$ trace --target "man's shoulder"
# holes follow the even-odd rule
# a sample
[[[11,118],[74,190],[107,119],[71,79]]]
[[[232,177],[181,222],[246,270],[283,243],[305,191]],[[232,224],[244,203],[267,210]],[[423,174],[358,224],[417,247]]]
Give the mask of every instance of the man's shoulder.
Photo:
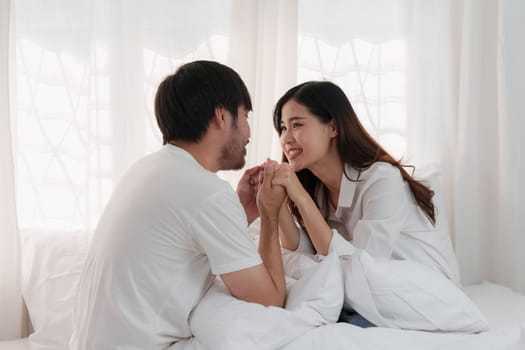
[[[208,197],[220,192],[233,192],[231,185],[217,176],[218,175],[205,169],[190,155],[183,152],[178,152],[177,149],[168,149],[164,147],[159,150],[149,154],[136,161],[123,176],[120,182],[127,189],[136,193],[143,191],[147,191],[147,196],[157,196],[157,198],[172,198],[178,201],[183,197],[186,204],[197,203]]]
[[[202,185],[207,184],[218,186],[222,186],[224,181],[219,178],[216,173],[209,171],[200,165],[191,154],[177,147],[170,145],[171,147],[165,146],[159,150],[144,157],[140,160],[148,164],[148,166],[157,171],[163,172],[170,177],[175,178],[180,178],[186,181],[198,182],[202,182]]]

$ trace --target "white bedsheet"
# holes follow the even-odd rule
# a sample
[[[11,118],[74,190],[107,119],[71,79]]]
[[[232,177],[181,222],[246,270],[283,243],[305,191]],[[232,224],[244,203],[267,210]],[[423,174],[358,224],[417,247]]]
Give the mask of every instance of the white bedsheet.
[[[22,339],[10,341],[0,341],[0,350],[30,350],[30,347],[29,342],[27,338],[23,339]]]
[[[474,349],[478,350],[487,349],[495,350],[512,349],[525,349],[525,325],[516,325],[492,330],[478,334],[459,334],[455,333],[443,334],[418,331],[408,331],[384,328],[361,328],[348,324],[339,323],[317,328],[304,335],[284,348],[286,350],[324,349],[337,350],[377,350],[381,349],[426,350],[457,350]]]
[[[347,324],[335,324],[319,327],[308,332],[286,346],[283,350],[312,350],[316,349],[375,350],[385,349],[422,350],[464,350],[468,349],[515,350],[525,349],[525,295],[514,292],[508,288],[486,282],[465,288],[466,292],[479,307],[487,318],[492,330],[478,334],[449,334],[409,331],[381,328],[372,328],[364,329]],[[30,350],[28,338],[14,341],[0,341],[0,350]],[[197,350],[207,349],[193,340],[175,347],[176,349]]]
[[[503,286],[487,282],[466,287],[465,290],[468,296],[478,305],[489,322],[491,329],[506,327],[518,324],[525,325],[525,295],[515,292],[508,288]]]
[[[498,350],[511,350],[525,349],[525,296],[513,291],[508,288],[487,282],[477,285],[466,287],[465,291],[481,310],[488,320],[491,328],[490,330],[479,334],[449,334],[379,328],[370,328],[364,329],[352,325],[339,323],[317,328],[300,337],[283,349],[287,350],[324,349],[339,350],[337,349],[375,350],[379,349],[428,350],[438,349],[443,350],[485,349]]]

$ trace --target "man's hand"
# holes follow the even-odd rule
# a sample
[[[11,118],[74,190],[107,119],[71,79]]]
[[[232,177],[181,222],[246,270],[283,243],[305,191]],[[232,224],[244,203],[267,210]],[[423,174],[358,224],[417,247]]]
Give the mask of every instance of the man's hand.
[[[249,169],[245,171],[243,175],[239,181],[237,188],[237,193],[239,197],[241,203],[246,213],[248,220],[248,225],[250,225],[259,215],[256,198],[257,198],[258,183],[259,173],[263,170],[262,166],[258,165]]]
[[[271,162],[264,163],[263,180],[257,195],[257,205],[262,215],[263,213],[272,217],[278,218],[279,211],[286,197],[286,191],[284,187],[280,185],[272,185],[273,175],[274,177],[275,165]]]

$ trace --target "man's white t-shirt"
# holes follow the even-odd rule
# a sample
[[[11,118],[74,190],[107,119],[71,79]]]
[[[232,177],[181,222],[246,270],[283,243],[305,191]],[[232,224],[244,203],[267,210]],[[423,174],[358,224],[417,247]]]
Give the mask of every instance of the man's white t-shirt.
[[[164,349],[180,339],[191,336],[188,321],[189,314],[212,283],[215,275],[227,273],[259,265],[262,261],[248,233],[246,216],[238,197],[229,184],[204,168],[188,152],[170,144],[142,159],[132,166],[119,184],[112,196],[95,232],[81,278],[74,312],[73,333],[70,343],[72,349]]]

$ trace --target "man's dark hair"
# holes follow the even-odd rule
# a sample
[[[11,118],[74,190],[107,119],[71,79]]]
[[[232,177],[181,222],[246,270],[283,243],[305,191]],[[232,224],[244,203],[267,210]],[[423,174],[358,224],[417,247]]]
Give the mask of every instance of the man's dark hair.
[[[222,64],[216,62],[200,60],[185,64],[178,68],[174,74],[165,78],[159,86],[155,99],[155,113],[157,122],[163,137],[163,144],[176,140],[191,142],[198,142],[204,135],[208,128],[216,107],[223,107],[232,114],[235,126],[237,119],[237,110],[242,104],[249,112],[252,108],[250,96],[244,83],[238,74],[232,69]]]

